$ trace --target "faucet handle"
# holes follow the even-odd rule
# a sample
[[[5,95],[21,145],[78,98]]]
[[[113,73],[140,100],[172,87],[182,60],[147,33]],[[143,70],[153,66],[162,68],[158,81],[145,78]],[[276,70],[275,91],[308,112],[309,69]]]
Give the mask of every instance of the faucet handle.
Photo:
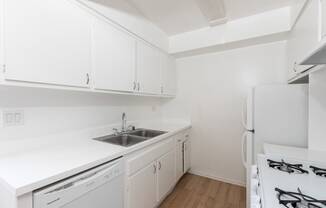
[[[136,129],[134,125],[130,125],[126,128],[129,130],[135,131],[134,130]]]
[[[113,130],[115,135],[118,135],[119,133],[118,129],[116,128],[111,129]]]

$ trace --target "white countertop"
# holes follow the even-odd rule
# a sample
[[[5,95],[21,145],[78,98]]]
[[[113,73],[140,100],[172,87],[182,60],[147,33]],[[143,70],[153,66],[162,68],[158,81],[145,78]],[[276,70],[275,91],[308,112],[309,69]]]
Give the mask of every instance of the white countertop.
[[[58,135],[54,135],[42,138],[32,139],[25,139],[22,141],[8,142],[2,145],[7,145],[7,149],[6,153],[0,155],[0,185],[4,186],[16,196],[20,196],[27,193],[84,171],[91,168],[150,145],[156,143],[191,127],[190,123],[170,122],[152,122],[145,124],[145,123],[135,126],[138,128],[144,128],[167,131],[168,133],[130,147],[123,147],[93,140],[92,138],[107,135],[113,133],[103,129],[113,129],[108,127],[104,127],[66,134]]]
[[[322,151],[312,150],[306,148],[302,148],[286,146],[277,145],[269,144],[264,144],[264,153],[267,155],[271,155],[282,156],[284,157],[297,159],[307,161],[311,161],[325,163],[326,153],[326,151]]]

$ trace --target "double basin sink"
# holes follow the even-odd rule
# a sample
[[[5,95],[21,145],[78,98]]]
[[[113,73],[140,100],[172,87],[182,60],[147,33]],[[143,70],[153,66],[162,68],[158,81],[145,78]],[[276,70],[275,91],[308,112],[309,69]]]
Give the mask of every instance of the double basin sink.
[[[167,133],[167,132],[155,130],[143,129],[135,129],[137,130],[129,131],[117,134],[105,136],[93,139],[95,140],[108,143],[122,146],[127,147],[143,142],[161,135]]]

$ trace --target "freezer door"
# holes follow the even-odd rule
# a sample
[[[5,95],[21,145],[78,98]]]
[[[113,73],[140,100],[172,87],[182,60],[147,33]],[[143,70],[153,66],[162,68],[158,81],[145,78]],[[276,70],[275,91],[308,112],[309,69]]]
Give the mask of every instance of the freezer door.
[[[242,109],[242,121],[243,127],[247,130],[253,130],[254,128],[254,124],[253,120],[254,114],[253,116],[254,107],[253,102],[254,92],[254,88],[250,89],[246,98],[245,100],[244,98]]]
[[[308,85],[286,85],[281,84],[279,85],[268,85],[256,87],[254,90],[254,118],[255,140],[255,155],[262,152],[264,143],[293,146],[298,147],[307,147],[308,139]]]

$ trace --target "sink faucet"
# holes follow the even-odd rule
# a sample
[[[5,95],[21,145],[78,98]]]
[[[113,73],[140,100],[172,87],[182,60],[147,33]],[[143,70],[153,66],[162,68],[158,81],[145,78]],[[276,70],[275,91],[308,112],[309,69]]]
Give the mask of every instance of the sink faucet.
[[[131,125],[127,126],[127,118],[126,113],[123,113],[122,116],[122,123],[121,130],[120,132],[117,128],[113,128],[114,134],[117,135],[125,133],[129,131],[131,131],[135,130],[135,126]]]
[[[127,130],[126,127],[127,129],[126,124],[127,122],[126,113],[123,113],[122,116],[122,123],[121,132],[125,132]]]

